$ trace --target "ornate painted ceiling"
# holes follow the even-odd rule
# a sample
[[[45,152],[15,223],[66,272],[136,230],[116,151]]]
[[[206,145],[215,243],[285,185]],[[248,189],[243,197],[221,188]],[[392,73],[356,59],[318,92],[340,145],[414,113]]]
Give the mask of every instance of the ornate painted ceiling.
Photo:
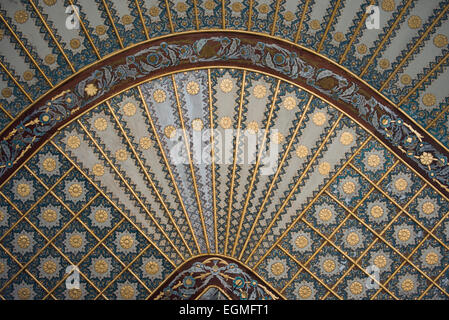
[[[444,299],[449,297],[449,270],[448,67],[448,0],[319,0],[236,1],[232,0],[162,0],[4,0],[0,4],[0,299]],[[367,6],[378,5],[379,29],[367,29]],[[79,287],[70,287],[71,265],[79,272]]]

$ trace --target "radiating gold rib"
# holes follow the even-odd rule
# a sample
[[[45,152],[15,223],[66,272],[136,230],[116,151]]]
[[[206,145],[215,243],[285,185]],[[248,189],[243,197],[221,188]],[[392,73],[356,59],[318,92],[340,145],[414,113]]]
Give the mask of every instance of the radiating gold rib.
[[[272,29],[270,34],[273,36],[276,30],[276,25],[278,17],[280,5],[281,0],[277,0],[276,4],[275,13],[274,13]]]
[[[91,37],[89,32],[85,26],[78,11],[73,3],[73,0],[68,0],[69,4],[72,6],[73,10],[77,17],[79,21],[79,23],[91,46],[98,59],[102,59],[102,58],[97,47],[95,45]]]
[[[296,32],[295,41],[294,39],[295,44],[300,40],[301,36],[301,32],[305,18],[307,11],[308,13],[308,8],[310,1],[311,0],[305,0],[304,9],[301,15],[300,21],[298,27],[297,34]]]
[[[147,40],[151,39],[150,38],[147,26],[146,25],[139,2],[139,0],[134,0],[135,2],[136,7],[138,11],[139,16],[144,32]]]
[[[215,160],[214,128],[213,107],[212,90],[211,71],[212,70],[208,69],[208,82],[209,104],[209,110],[210,128],[210,132],[211,138],[210,136],[211,152],[211,165],[212,187],[212,199],[214,222],[214,233],[215,249],[215,253],[218,253],[218,241],[217,218],[217,212],[216,189],[216,183]]]
[[[249,0],[249,4],[248,17],[248,21],[247,30],[250,31],[252,27],[252,18],[253,8],[253,4],[254,0]]]
[[[199,254],[201,251],[196,235],[194,231],[188,214],[186,209],[176,181],[171,168],[170,164],[166,155],[158,134],[157,130],[154,124],[152,117],[151,117],[147,103],[142,93],[140,86],[137,87],[137,88],[149,122],[154,136],[158,145],[159,151],[160,151],[171,180],[178,198],[179,202],[181,206],[186,220],[198,251]]]
[[[14,119],[10,113],[2,106],[4,105],[0,103],[0,110],[4,112],[7,116],[9,118],[12,120],[14,120]]]
[[[426,130],[433,126],[449,109],[449,105],[443,109],[443,110],[438,113],[436,117],[431,120],[426,126]]]
[[[337,0],[337,1],[334,7],[330,18],[328,22],[323,35],[318,46],[316,51],[319,52],[320,52],[327,37],[327,35],[331,27],[336,14],[339,8],[341,1],[342,0]]]
[[[238,239],[240,235],[241,229],[243,225],[244,219],[249,202],[252,191],[257,175],[258,170],[260,163],[261,158],[265,145],[266,140],[271,122],[271,120],[274,110],[281,81],[278,79],[276,86],[272,102],[266,124],[265,129],[260,148],[255,165],[253,171],[252,177],[250,182],[248,190],[246,192],[246,196],[241,214],[241,216],[232,251],[231,256],[235,256],[235,251],[238,243]]]
[[[161,250],[135,222],[123,212],[121,208],[102,190],[100,186],[87,175],[83,170],[83,169],[78,166],[71,157],[64,152],[57,144],[52,141],[51,140],[51,144],[70,162],[72,166],[76,168],[97,191],[123,216],[124,220],[125,219],[149,242],[155,247],[158,252],[174,267],[176,267],[175,263]]]
[[[301,219],[302,217],[319,198],[324,192],[334,181],[340,174],[366,145],[372,139],[370,135],[360,146],[346,161],[320,190],[302,211],[287,228],[278,238],[274,243],[252,268],[254,271],[258,266],[275,247]],[[307,263],[304,264],[307,265]]]
[[[405,101],[406,102],[409,97],[431,76],[432,76],[433,73],[440,68],[443,63],[449,58],[449,53],[445,53],[447,54],[434,66],[430,72],[429,72],[404,96],[397,105],[398,106],[402,105]]]
[[[334,291],[323,281],[307,268],[298,260],[297,260],[295,256],[290,253],[289,251],[279,244],[276,246],[282,251],[291,259],[298,265],[300,266],[300,271],[304,270],[305,271],[318,282],[336,297],[340,300],[344,300],[343,299],[339,294]],[[281,290],[281,292],[284,292],[288,285]],[[297,277],[292,277],[293,280]]]
[[[114,20],[110,12],[110,10],[108,4],[104,1],[106,0],[102,0],[103,6],[110,21],[117,39],[121,49],[125,48],[124,47],[122,39],[115,24]]]
[[[227,213],[227,223],[225,237],[224,251],[224,255],[228,254],[227,253],[227,249],[229,238],[231,217],[231,213],[232,209],[235,179],[235,175],[237,162],[237,153],[239,148],[240,140],[239,142],[243,107],[243,103],[245,91],[246,81],[246,70],[243,73],[241,89],[240,94],[240,99],[238,112],[237,127],[235,142],[233,153],[233,161],[231,177],[229,192],[229,197]]]
[[[15,32],[8,23],[1,13],[0,14],[0,18],[3,22],[3,23],[12,35],[16,41],[20,46],[26,55],[30,60],[34,66],[39,72],[50,86],[51,87],[53,88],[54,86],[52,82],[41,68],[32,55],[29,50],[28,50],[20,39]]]
[[[290,191],[286,198],[284,200],[280,207],[275,214],[270,223],[264,231],[264,232],[245,261],[246,264],[251,258],[266,236],[273,226],[277,219],[283,211],[285,207],[289,202],[290,198],[295,194],[296,190],[304,178],[307,174],[313,164],[315,160],[319,155],[336,128],[345,114],[341,113],[338,118],[329,130],[326,136],[313,156],[304,170],[300,177],[296,180],[294,187]]]
[[[115,172],[120,179],[126,186],[129,191],[140,205],[142,209],[146,212],[149,217],[164,236],[182,260],[186,260],[182,254],[177,247],[166,233],[165,231],[159,224],[147,207],[129,184],[127,180],[126,180],[118,169],[107,155],[103,149],[94,138],[88,130],[80,120],[77,120],[78,125],[79,125],[101,154]]]
[[[210,245],[207,232],[203,213],[200,196],[198,190],[197,182],[195,173],[195,169],[193,164],[187,132],[184,121],[183,113],[181,107],[177,84],[173,73],[171,76],[174,92],[179,119],[181,124],[181,128],[183,133],[184,142],[186,149],[186,153],[189,163],[190,170],[198,209],[201,221],[203,231],[206,244],[207,252],[210,253]]]
[[[406,4],[404,6],[399,13],[397,17],[386,34],[381,41],[363,69],[359,76],[362,77],[368,70],[368,69],[375,59],[379,53],[383,48],[384,45],[391,35],[400,21],[402,17],[405,13],[412,2],[414,0],[408,0]]]
[[[402,59],[401,61],[391,73],[385,81],[381,86],[379,90],[380,91],[382,91],[388,84],[396,74],[420,45],[431,31],[444,15],[449,8],[449,2],[441,11],[435,19],[433,20],[431,24],[422,35],[415,43],[413,46]]]
[[[131,150],[139,165],[143,171],[145,176],[156,195],[156,196],[163,208],[168,217],[178,234],[180,238],[184,244],[190,255],[192,255],[192,252],[181,232],[178,226],[169,210],[167,205],[159,192],[158,188],[157,188],[148,172],[147,168],[142,161],[140,157],[136,151],[132,143],[122,125],[115,112],[111,106],[109,101],[107,101],[106,104],[122,134]]]
[[[349,42],[345,48],[345,50],[341,56],[339,60],[339,64],[342,64],[345,60],[348,53],[352,46],[352,45],[360,31],[360,30],[365,23],[365,20],[368,15],[368,13],[369,12],[365,11],[360,21]],[[370,0],[370,4],[368,5],[374,5],[375,1],[376,0]]]
[[[66,61],[72,72],[73,73],[77,72],[76,71],[76,70],[62,47],[44,18],[43,17],[41,13],[38,9],[33,0],[29,0],[29,2],[43,24],[51,38]]]
[[[193,0],[194,10],[195,20],[196,30],[199,30],[199,24],[198,7],[197,0]]]
[[[174,33],[174,28],[172,20],[171,11],[168,0],[164,0],[165,2],[167,14],[169,20],[169,24],[171,33]]]
[[[0,65],[6,73],[15,84],[20,90],[27,98],[32,104],[34,101],[31,97],[25,90],[18,82],[14,77],[12,74],[0,60]]]
[[[226,8],[225,4],[226,0],[223,0],[221,1],[222,5],[222,29],[226,29]]]
[[[301,126],[310,107],[312,101],[315,96],[311,95],[296,126],[291,138],[283,155],[275,173],[271,181],[270,185],[268,189],[265,193],[265,197],[263,201],[260,206],[260,208],[257,213],[250,230],[248,234],[238,259],[241,260],[244,253],[253,233],[265,205],[277,179],[279,174],[293,144]]]

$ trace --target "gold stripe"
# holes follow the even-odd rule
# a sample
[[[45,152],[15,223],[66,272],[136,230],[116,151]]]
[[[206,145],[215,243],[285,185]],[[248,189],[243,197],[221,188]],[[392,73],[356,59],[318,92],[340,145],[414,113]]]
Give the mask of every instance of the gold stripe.
[[[210,126],[210,130],[211,138],[210,136],[211,150],[211,165],[212,187],[212,193],[214,224],[215,253],[218,253],[218,241],[217,218],[216,183],[215,161],[214,130],[213,105],[212,92],[211,69],[208,69],[208,81],[209,103],[209,110]]]
[[[260,258],[258,262],[254,265],[253,270],[257,268],[258,266],[275,247],[288,233],[301,219],[302,217],[318,199],[324,192],[324,190],[330,186],[339,175],[348,165],[365,146],[371,140],[371,136],[364,141],[361,145],[350,157],[336,172],[315,196],[295,219],[283,232],[278,238],[269,250],[267,250],[265,254]],[[307,265],[307,263],[304,264]]]
[[[194,10],[195,19],[196,29],[199,30],[199,22],[198,11],[198,7],[197,0],[193,0]]]
[[[316,51],[319,52],[320,52],[325,41],[327,37],[327,35],[331,27],[336,14],[341,2],[341,0],[338,0],[334,7],[334,8],[328,23],[327,24],[325,31],[318,46]]]
[[[30,95],[26,92],[24,88],[21,86],[8,69],[4,66],[2,62],[0,60],[0,65],[11,79],[20,90],[27,98],[30,102],[34,102]],[[4,128],[6,129],[8,126]],[[19,114],[20,115],[22,112]],[[4,131],[3,129],[2,132]],[[26,107],[25,109],[27,109]]]
[[[73,9],[73,10],[77,16],[81,27],[82,27],[83,31],[87,38],[98,59],[100,59],[102,58],[91,37],[90,36],[89,32],[86,28],[83,22],[81,17],[78,12],[75,8],[76,7],[78,7],[73,4],[73,0],[68,0]],[[80,69],[75,75],[81,72],[82,69]],[[62,84],[63,83],[59,84],[62,85]]]
[[[122,181],[136,200],[151,219],[177,253],[181,258],[183,260],[185,260],[184,257],[179,250],[174,244],[170,238],[156,220],[147,207],[126,180],[116,166],[112,162],[98,143],[93,137],[87,129],[80,120],[77,120],[78,125],[82,128],[85,133],[95,146],[114,171],[115,171],[117,175]]]
[[[447,54],[435,65],[430,72],[426,74],[426,76],[419,81],[415,87],[408,92],[400,101],[398,104],[398,106],[402,105],[410,96],[412,94],[432,75],[435,71],[439,69],[442,64],[448,59],[449,55],[449,53],[445,53]]]
[[[351,39],[345,49],[345,50],[339,60],[339,64],[342,64],[345,60],[348,53],[355,39],[359,33],[361,28],[365,23],[364,23],[366,18],[368,15],[367,11],[366,10],[361,19],[361,20],[358,25],[351,38]],[[375,1],[374,0],[370,0],[370,5],[374,5]]]
[[[225,1],[227,0],[222,0],[222,29],[226,29],[226,16]]]
[[[292,188],[280,207],[275,214],[270,223],[267,227],[257,243],[254,247],[247,259],[245,260],[246,264],[251,258],[266,236],[278,218],[289,201],[296,191],[296,190],[312,166],[314,162],[319,155],[341,120],[345,114],[341,113],[337,119],[330,129],[329,129],[325,139],[321,142],[320,146],[306,167],[301,175],[297,180],[293,188]]]
[[[263,209],[267,201],[273,187],[277,179],[279,174],[293,144],[301,126],[309,109],[311,103],[314,97],[315,96],[311,95],[296,126],[292,136],[282,157],[274,176],[271,181],[270,185],[268,189],[265,193],[265,197],[260,207],[245,241],[244,245],[241,251],[239,256],[239,260],[241,260],[243,255],[250,240]]]
[[[165,0],[165,2],[167,14],[169,21],[170,29],[171,33],[174,33],[174,28],[172,20],[171,11],[170,9],[168,0]]]
[[[281,0],[277,0],[276,5],[273,21],[273,23],[271,33],[272,37],[273,36],[276,30],[276,25],[278,17],[280,4]]]
[[[145,35],[147,40],[150,40],[150,38],[148,30],[142,12],[139,2],[139,0],[135,0],[135,4],[138,11],[139,17],[141,21],[142,26],[144,30]]]
[[[191,233],[196,245],[199,254],[201,251],[199,245],[188,214],[187,212],[181,195],[176,181],[172,172],[171,167],[166,156],[164,149],[162,145],[157,131],[152,118],[150,114],[148,106],[146,101],[142,93],[140,86],[137,86],[142,103],[144,106],[146,114],[153,132],[154,137],[155,137],[160,151],[164,160],[164,162],[169,174],[173,185],[187,222]]]
[[[72,73],[75,73],[76,71],[73,65],[58,41],[54,35],[51,29],[48,25],[46,21],[43,17],[41,13],[35,5],[33,0],[29,0],[29,1],[37,15],[38,15],[41,21],[45,27],[48,33],[53,40],[53,41],[58,48],[61,53],[72,71]]]
[[[256,178],[261,158],[265,145],[266,140],[271,122],[271,120],[276,102],[281,80],[278,80],[276,86],[275,91],[266,124],[263,138],[261,143],[260,150],[257,157],[256,163],[254,167],[252,176],[249,187],[246,191],[246,197],[242,211],[239,226],[237,231],[235,240],[231,256],[235,256],[235,251],[238,243],[238,239],[240,234],[246,212],[249,202],[252,191]]]
[[[426,129],[426,130],[433,126],[449,109],[449,105],[447,106],[433,119],[427,124]]]
[[[107,15],[110,21],[113,28],[114,32],[115,33],[120,46],[123,50],[124,47],[121,36],[120,35],[117,28],[116,27],[114,20],[110,12],[109,7],[106,3],[105,0],[102,0],[103,5],[105,9]]]
[[[183,136],[186,149],[186,153],[189,161],[189,165],[197,204],[198,209],[200,216],[202,226],[207,249],[207,252],[210,253],[210,245],[205,224],[202,208],[201,202],[200,198],[196,179],[194,166],[192,161],[189,143],[189,140],[187,134],[187,130],[186,130],[180,103],[177,85],[175,79],[174,75],[171,75],[176,102],[177,109],[182,131],[183,131]]]
[[[171,222],[179,235],[181,239],[188,251],[191,256],[192,253],[177,224],[174,220],[172,215],[160,193],[150,176],[146,167],[143,163],[140,157],[136,151],[133,145],[126,132],[121,124],[119,119],[118,119],[116,114],[111,106],[108,100],[106,103],[113,117],[123,136],[127,142],[141,169],[143,170],[144,174],[156,195],[159,201]]]
[[[71,165],[75,167],[86,179],[89,183],[93,185],[98,192],[122,215],[124,219],[126,219],[147,241],[151,243],[153,247],[155,247],[160,254],[174,267],[177,267],[172,260],[152,241],[145,232],[141,230],[133,220],[127,216],[115,202],[97,185],[97,183],[92,180],[74,161],[70,156],[65,153],[57,144],[52,141],[50,142],[71,164]]]
[[[0,110],[2,111],[12,120],[14,119],[10,113],[2,106],[4,105],[0,103]]]
[[[301,37],[301,32],[302,28],[306,13],[308,12],[308,8],[310,0],[306,0],[304,7],[298,27],[297,33],[296,34],[294,43],[297,44]]]
[[[393,32],[413,0],[408,0],[390,28],[387,33],[381,41],[367,63],[362,71],[359,76],[362,77],[367,71],[369,67],[373,62],[378,54],[382,49],[385,43],[389,38]]]
[[[247,27],[247,31],[250,31],[252,27],[252,19],[253,5],[253,1],[255,0],[250,0],[249,3],[248,21]]]
[[[44,72],[31,54],[29,50],[28,50],[20,39],[11,27],[3,16],[4,15],[0,14],[0,18],[9,31],[17,42],[28,57],[31,61],[32,63],[39,72],[51,87],[53,88],[54,86],[52,82],[47,76]]]
[[[231,215],[233,200],[233,195],[235,179],[235,175],[237,160],[237,153],[239,148],[239,144],[242,115],[243,105],[243,100],[245,92],[246,78],[246,71],[243,72],[241,89],[237,124],[237,130],[235,139],[235,143],[233,153],[233,164],[229,192],[229,198],[227,214],[227,223],[225,240],[224,249],[224,255],[228,254],[227,253],[228,239],[229,241],[230,225]]]
[[[407,53],[402,59],[401,61],[385,81],[380,88],[379,91],[382,91],[388,84],[391,80],[405,63],[414,52],[419,46],[421,43],[427,36],[434,27],[444,15],[449,8],[449,4],[448,3],[432,23],[415,43],[414,45]]]

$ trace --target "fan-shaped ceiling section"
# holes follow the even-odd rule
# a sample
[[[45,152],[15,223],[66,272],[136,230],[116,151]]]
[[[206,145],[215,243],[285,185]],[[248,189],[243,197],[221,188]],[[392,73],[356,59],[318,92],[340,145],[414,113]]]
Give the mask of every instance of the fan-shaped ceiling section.
[[[317,297],[341,298],[362,297],[397,298],[448,295],[438,280],[443,273],[447,244],[447,221],[448,203],[436,189],[421,179],[402,159],[395,157],[383,143],[342,112],[298,87],[274,77],[242,69],[221,68],[189,71],[164,76],[129,89],[98,105],[65,127],[36,153],[1,189],[4,221],[19,221],[3,235],[2,248],[22,261],[28,261],[37,268],[48,259],[58,261],[58,270],[63,270],[67,264],[79,264],[86,280],[82,293],[85,298],[100,296],[120,298],[132,291],[134,297],[143,298],[151,294],[174,269],[190,258],[207,253],[233,257],[253,270],[282,295],[290,299]],[[13,296],[15,288],[33,283],[28,274],[18,271],[13,259],[3,259],[2,263],[12,276],[1,291],[4,297]],[[387,278],[377,290],[345,290],[352,284],[367,276],[366,268],[374,263]],[[35,284],[32,289],[37,298],[51,295],[57,298],[64,292],[59,281],[49,293]],[[417,289],[411,293],[400,285],[408,278]],[[428,270],[439,270],[436,281],[429,277]],[[127,267],[129,272],[118,273],[117,264]],[[106,276],[98,261],[109,267]],[[37,256],[32,258],[27,255],[37,251]],[[54,239],[45,245],[44,239]]]

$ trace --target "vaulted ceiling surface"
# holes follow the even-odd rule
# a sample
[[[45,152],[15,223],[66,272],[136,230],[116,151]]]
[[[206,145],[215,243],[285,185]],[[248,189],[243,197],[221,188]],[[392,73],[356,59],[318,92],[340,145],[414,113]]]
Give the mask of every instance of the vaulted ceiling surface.
[[[144,299],[164,288],[174,289],[170,274],[195,256],[208,253],[232,257],[252,270],[254,282],[262,279],[260,294],[270,298],[305,299],[447,299],[449,222],[447,197],[382,141],[350,114],[296,85],[277,77],[238,66],[190,70],[163,76],[124,89],[64,126],[1,186],[0,298],[73,298]],[[6,1],[0,4],[1,118],[3,128],[44,95],[51,97],[51,89],[107,56],[156,37],[205,29],[249,31],[291,41],[322,55],[360,77],[413,119],[413,125],[420,126],[447,147],[447,56],[449,29],[447,18],[448,1],[284,1],[117,1]],[[246,141],[267,133],[264,143],[280,150],[273,173],[263,174],[264,164],[245,164]],[[216,154],[214,165],[207,161],[210,149],[200,155],[195,153],[195,135],[216,127],[214,146]],[[66,291],[63,283],[65,268],[72,263],[80,265],[83,287],[78,291]],[[370,3],[380,6],[380,29],[366,29],[366,8]],[[72,3],[80,8],[80,28],[66,27],[66,8]],[[380,286],[368,289],[364,286],[370,265],[380,268]],[[229,155],[224,157],[226,146],[220,141],[230,129],[243,131],[240,140],[231,140]],[[186,277],[177,297],[188,298],[192,290]],[[255,291],[233,285],[234,294],[243,298]],[[208,262],[201,262],[202,278],[215,272]],[[179,150],[180,159],[172,156],[174,150]],[[229,260],[220,267],[235,266]],[[99,88],[86,86],[86,93]]]

